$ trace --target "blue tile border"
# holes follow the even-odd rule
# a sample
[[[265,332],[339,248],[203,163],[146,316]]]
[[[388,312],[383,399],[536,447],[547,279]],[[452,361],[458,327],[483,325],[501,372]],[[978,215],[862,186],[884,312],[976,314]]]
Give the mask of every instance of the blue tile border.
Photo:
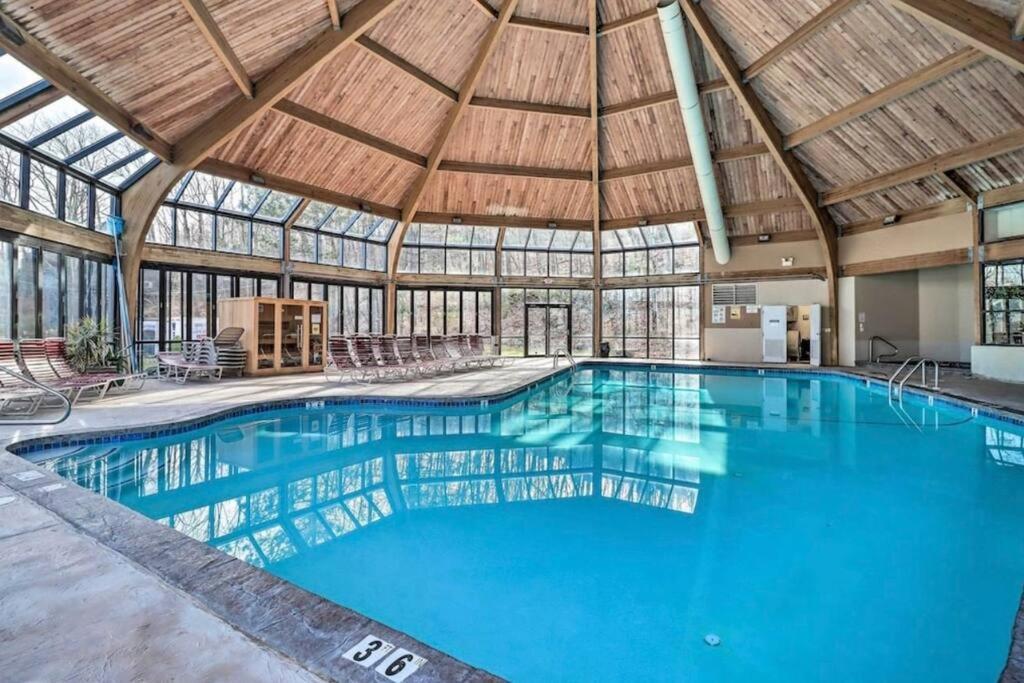
[[[235,418],[289,409],[362,406],[393,408],[479,407],[483,404],[499,403],[554,382],[572,369],[566,365],[541,378],[502,392],[468,398],[449,398],[445,397],[412,399],[397,397],[350,396],[336,397],[327,396],[297,399],[283,399],[231,407],[198,417],[155,428],[137,427],[101,431],[93,430],[32,438],[6,445],[7,450],[22,457],[52,449],[129,442],[173,436]],[[882,392],[888,391],[887,382],[877,378],[832,368],[804,369],[717,365],[683,365],[670,362],[648,362],[628,363],[580,361],[578,370],[604,369],[625,372],[670,372],[695,375],[758,376],[807,379],[824,377]],[[905,390],[907,396],[972,416],[1024,426],[1024,415],[979,402],[908,386]]]

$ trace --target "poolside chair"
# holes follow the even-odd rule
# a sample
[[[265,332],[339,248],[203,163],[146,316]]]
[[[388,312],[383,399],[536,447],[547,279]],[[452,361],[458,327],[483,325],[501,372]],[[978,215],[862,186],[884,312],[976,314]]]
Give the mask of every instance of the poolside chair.
[[[439,372],[455,372],[457,365],[446,353],[442,354],[434,350],[430,337],[426,335],[414,335],[413,340],[413,351],[417,360],[421,363],[436,369]]]
[[[339,384],[347,376],[356,382],[363,382],[366,377],[366,371],[358,365],[353,352],[350,339],[346,337],[329,337],[328,342],[328,355],[324,370],[325,379],[330,380],[336,377]]]
[[[132,374],[112,373],[80,373],[71,366],[66,355],[66,344],[64,338],[48,338],[43,341],[46,358],[57,375],[64,380],[76,380],[97,382],[106,380],[110,383],[107,393],[123,393],[142,390],[147,377],[145,373]]]
[[[215,380],[220,380],[224,369],[217,362],[217,352],[212,339],[207,339],[193,344],[183,344],[183,351],[179,353],[157,352],[158,366],[157,377],[164,380],[172,380],[184,385],[190,378],[204,377]]]
[[[100,399],[105,396],[114,380],[107,378],[94,379],[87,376],[76,378],[62,378],[48,361],[44,339],[21,339],[18,344],[18,353],[24,372],[34,380],[67,395],[72,404],[84,398],[93,398]]]
[[[386,373],[384,372],[373,346],[373,340],[367,335],[354,335],[350,340],[351,357],[354,364],[359,370],[359,376],[363,382],[367,382],[385,377]]]
[[[25,381],[21,378],[21,372],[17,365],[14,342],[10,340],[0,340],[0,366],[19,374],[16,376],[0,371],[0,415],[11,415],[26,416],[34,414],[50,395]],[[10,360],[3,363],[4,357]]]
[[[458,341],[460,349],[464,356],[475,359],[480,367],[489,367],[493,368],[499,362],[500,358],[492,355],[485,354],[482,344],[474,344],[474,338],[479,339],[478,335],[463,334],[458,336]]]
[[[383,367],[391,372],[394,377],[407,378],[411,375],[416,373],[416,366],[405,362],[398,351],[396,343],[396,338],[392,335],[386,335],[378,338],[378,342],[379,356]]]
[[[434,360],[422,359],[416,354],[415,347],[415,343],[412,337],[404,336],[395,338],[395,346],[396,352],[403,361],[403,363],[411,368],[413,372],[421,376],[427,376],[436,374],[444,371],[444,367],[442,363]]]
[[[480,360],[466,355],[463,352],[460,348],[457,337],[453,336],[447,336],[445,337],[436,337],[436,343],[432,337],[432,346],[439,348],[441,353],[445,353],[448,357],[455,365],[456,369],[469,369],[481,367]]]
[[[502,356],[498,347],[493,337],[479,334],[469,335],[469,340],[470,346],[476,356],[489,359],[493,367],[503,367],[509,364],[512,360],[510,357]]]
[[[219,331],[213,340],[217,355],[217,364],[221,366],[224,372],[234,372],[239,376],[243,376],[246,366],[247,352],[240,343],[240,339],[245,332],[245,328],[237,327],[228,327]]]

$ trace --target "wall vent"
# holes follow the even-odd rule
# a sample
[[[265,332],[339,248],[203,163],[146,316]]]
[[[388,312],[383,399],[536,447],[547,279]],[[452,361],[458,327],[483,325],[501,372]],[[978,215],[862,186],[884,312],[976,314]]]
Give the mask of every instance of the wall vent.
[[[757,284],[712,284],[712,305],[757,305]]]

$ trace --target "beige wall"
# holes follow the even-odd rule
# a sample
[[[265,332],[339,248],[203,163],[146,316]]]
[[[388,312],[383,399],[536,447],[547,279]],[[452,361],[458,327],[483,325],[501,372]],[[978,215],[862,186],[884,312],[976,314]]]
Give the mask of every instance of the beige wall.
[[[856,344],[856,361],[867,361],[869,357],[869,340],[875,335],[883,337],[900,348],[900,358],[918,354],[919,324],[918,271],[855,277],[855,316],[853,321],[840,321],[840,328],[845,323],[854,325]]]
[[[714,259],[709,250],[705,252],[705,273],[728,273],[740,271],[774,270],[782,268],[781,261],[783,257],[793,257],[793,268],[817,268],[824,267],[824,262],[818,241],[768,243],[749,245],[737,245],[732,247],[732,258],[728,264],[720,265]]]
[[[917,222],[885,228],[839,238],[838,262],[842,265],[943,251],[973,246],[973,221],[971,213],[966,212]]]
[[[711,325],[710,304],[707,305],[705,316],[705,324],[704,353],[707,360],[734,362],[760,362],[762,357],[760,327],[737,328]],[[759,305],[783,305],[796,306],[816,304],[827,305],[827,286],[824,281],[812,279],[800,279],[798,280],[774,280],[757,282]],[[710,302],[710,287],[706,287],[704,294],[705,301]],[[823,321],[828,319],[823,312]],[[762,245],[754,248],[766,248]]]
[[[973,272],[971,264],[923,270],[918,272],[920,351],[921,355],[941,361],[969,363],[971,359],[971,349],[974,333],[974,297]]]

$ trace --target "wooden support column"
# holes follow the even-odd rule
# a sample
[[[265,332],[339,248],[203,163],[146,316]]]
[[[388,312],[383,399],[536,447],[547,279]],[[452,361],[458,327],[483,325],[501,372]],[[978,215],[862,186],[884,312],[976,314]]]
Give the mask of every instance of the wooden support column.
[[[749,120],[788,181],[810,217],[823,252],[827,276],[829,309],[826,319],[830,342],[822,348],[823,364],[835,364],[838,360],[838,312],[837,289],[838,268],[836,227],[829,213],[818,205],[818,196],[805,171],[793,154],[784,147],[783,136],[751,86],[744,81],[743,74],[730,50],[701,6],[690,0],[682,0],[681,4],[686,16],[743,108]]]

